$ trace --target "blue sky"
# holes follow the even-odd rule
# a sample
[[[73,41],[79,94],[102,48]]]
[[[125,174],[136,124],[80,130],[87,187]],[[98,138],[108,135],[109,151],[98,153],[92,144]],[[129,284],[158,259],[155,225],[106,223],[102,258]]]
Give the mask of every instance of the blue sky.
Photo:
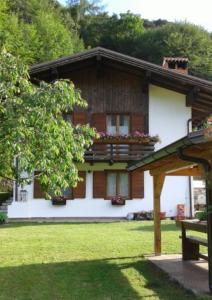
[[[212,32],[212,19],[211,15],[212,9],[212,1],[210,0],[172,0],[105,0],[101,1],[106,5],[106,10],[110,13],[118,13],[125,12],[129,10],[134,13],[140,14],[144,18],[150,19],[151,20],[160,18],[169,20],[170,21],[186,21],[191,22],[195,24],[200,25]],[[58,0],[62,3],[65,3],[65,0]]]

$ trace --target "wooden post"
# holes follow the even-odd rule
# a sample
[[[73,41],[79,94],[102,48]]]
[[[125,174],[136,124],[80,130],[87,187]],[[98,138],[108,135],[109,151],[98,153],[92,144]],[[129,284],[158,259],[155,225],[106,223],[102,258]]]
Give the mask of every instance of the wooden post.
[[[160,199],[161,193],[163,186],[165,178],[165,174],[163,174],[153,175],[154,198],[154,247],[155,255],[161,255],[161,229],[160,210]]]
[[[206,193],[207,211],[208,215],[207,216],[207,226],[208,244],[208,259],[209,277],[209,287],[211,294],[212,292],[212,168],[206,175]]]

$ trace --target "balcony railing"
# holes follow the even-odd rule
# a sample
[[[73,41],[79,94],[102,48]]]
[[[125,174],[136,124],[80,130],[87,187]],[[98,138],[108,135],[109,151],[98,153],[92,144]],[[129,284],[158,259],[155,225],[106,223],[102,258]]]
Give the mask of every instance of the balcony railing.
[[[117,161],[133,161],[142,159],[145,156],[153,152],[154,150],[154,144],[156,143],[148,143],[141,144],[141,143],[135,144],[137,143],[129,144],[113,144],[115,143],[102,144],[98,143],[93,145],[85,154],[85,160],[88,161],[108,161],[112,162]]]

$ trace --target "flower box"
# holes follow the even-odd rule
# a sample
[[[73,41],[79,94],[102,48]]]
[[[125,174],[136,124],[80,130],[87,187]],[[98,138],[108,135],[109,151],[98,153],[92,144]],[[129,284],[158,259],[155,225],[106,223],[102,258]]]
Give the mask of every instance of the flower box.
[[[56,197],[52,198],[52,205],[66,205],[66,198],[64,197]]]
[[[159,137],[157,136],[151,136],[142,132],[138,131],[135,131],[135,132],[131,134],[121,135],[116,135],[110,134],[103,132],[98,132],[99,138],[95,140],[95,143],[106,144],[150,144],[154,144],[160,141]]]
[[[114,196],[116,197],[112,197],[111,202],[112,205],[121,206],[121,205],[125,205],[125,198],[121,196]]]

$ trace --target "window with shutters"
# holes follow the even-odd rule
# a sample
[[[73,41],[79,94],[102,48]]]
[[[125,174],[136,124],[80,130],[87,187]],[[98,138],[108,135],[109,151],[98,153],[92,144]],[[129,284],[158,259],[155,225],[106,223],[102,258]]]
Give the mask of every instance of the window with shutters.
[[[109,114],[111,115],[107,115],[107,132],[108,134],[117,135],[124,135],[129,134],[130,122],[130,117],[129,115],[119,114]]]
[[[42,199],[46,197],[46,195],[44,191],[43,190],[38,178],[36,176],[34,179],[34,198],[37,199]],[[62,190],[62,196],[63,196],[67,199],[72,199],[73,197],[73,192],[72,188],[68,187],[68,188]],[[36,171],[35,170],[34,174],[37,175],[40,173]],[[54,196],[53,194],[52,192],[52,196]],[[51,193],[50,194],[51,196]]]
[[[73,122],[72,117],[73,116],[69,113],[70,114],[67,113],[63,115],[64,120],[69,123],[72,123]]]
[[[107,175],[107,187],[106,191],[107,195],[107,198],[111,198],[115,196],[120,196],[124,197],[128,199],[129,197],[130,186],[129,173],[127,172],[117,171],[113,171],[115,172],[108,172]]]
[[[63,189],[62,192],[61,196],[68,200],[73,198],[72,193],[72,188],[68,188],[70,187]],[[55,196],[55,194],[54,193],[50,193],[51,197],[54,198]]]

